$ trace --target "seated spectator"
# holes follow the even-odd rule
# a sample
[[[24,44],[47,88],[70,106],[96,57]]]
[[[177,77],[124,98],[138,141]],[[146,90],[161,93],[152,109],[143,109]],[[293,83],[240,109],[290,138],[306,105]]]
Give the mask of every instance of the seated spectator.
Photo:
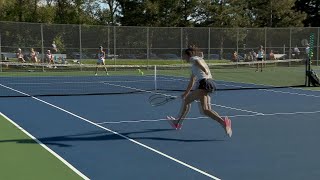
[[[296,46],[294,49],[294,56],[297,60],[300,56],[300,51],[298,47]]]
[[[237,51],[234,51],[233,55],[232,56],[232,60],[233,62],[237,62],[238,60],[238,55]]]
[[[256,53],[252,48],[251,53],[251,57],[252,61],[256,61],[257,55]]]
[[[33,48],[31,48],[30,57],[31,57],[31,61],[34,63],[38,63],[37,55],[37,51],[36,53]]]
[[[271,60],[275,60],[275,56],[273,52],[273,50],[271,50],[269,54],[270,61]]]
[[[245,62],[249,62],[252,61],[252,54],[250,50],[247,54],[245,54],[244,62],[245,60]]]
[[[25,61],[23,56],[24,56],[21,49],[19,48],[17,53],[16,53],[18,60],[18,62],[20,62],[24,63]]]
[[[47,52],[45,56],[45,62],[48,62],[50,64],[55,64],[54,60],[53,55],[52,55],[50,50],[47,50]],[[56,67],[57,66],[53,67],[56,68]]]

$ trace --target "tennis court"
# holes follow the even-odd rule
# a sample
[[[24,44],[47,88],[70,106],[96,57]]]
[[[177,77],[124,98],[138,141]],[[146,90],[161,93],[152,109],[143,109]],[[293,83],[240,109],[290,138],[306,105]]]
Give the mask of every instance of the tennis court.
[[[219,124],[200,114],[195,102],[181,130],[173,130],[164,117],[168,115],[177,115],[181,103],[178,99],[156,107],[149,105],[148,98],[156,92],[172,96],[180,96],[188,81],[185,67],[159,67],[154,68],[144,67],[110,67],[110,77],[103,74],[94,77],[92,69],[71,70],[69,66],[61,66],[56,69],[24,64],[24,67],[9,66],[3,69],[0,86],[1,97],[0,104],[1,113],[10,119],[4,118],[1,123],[11,127],[8,131],[1,131],[0,146],[13,147],[5,152],[6,157],[15,156],[15,144],[22,148],[37,146],[39,141],[48,148],[42,153],[48,152],[46,156],[36,153],[34,157],[40,156],[49,160],[37,167],[42,173],[50,179],[106,179],[228,179],[317,179],[320,175],[320,158],[317,154],[320,148],[317,138],[319,134],[319,112],[320,92],[293,88],[301,86],[305,83],[304,70],[304,62],[283,61],[285,65],[280,62],[267,64],[264,72],[254,72],[255,64],[235,64],[230,67],[212,69],[217,79],[218,91],[212,95],[212,106],[220,115],[231,117],[233,128],[233,136],[229,139]],[[13,164],[8,157],[2,167],[7,173],[3,175],[7,180],[22,170],[16,168],[21,163]],[[38,140],[35,141],[27,137],[9,135],[15,128],[12,122]],[[29,168],[37,164],[30,154],[24,166]],[[25,177],[37,177],[40,173],[35,169],[27,171]],[[144,75],[137,73],[137,68],[144,70]],[[23,153],[38,150],[26,149]],[[13,71],[18,73],[15,77]],[[61,175],[55,177],[55,173]]]

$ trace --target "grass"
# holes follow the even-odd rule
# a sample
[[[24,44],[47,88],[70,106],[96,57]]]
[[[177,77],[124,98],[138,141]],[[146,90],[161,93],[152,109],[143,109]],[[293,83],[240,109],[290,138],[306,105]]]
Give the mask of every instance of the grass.
[[[4,117],[0,115],[0,138],[1,160],[0,167],[1,171],[0,175],[0,179],[23,179],[42,180],[44,179],[49,180],[63,179],[76,180],[82,178],[79,176],[68,167],[59,160],[16,127],[12,124]]]

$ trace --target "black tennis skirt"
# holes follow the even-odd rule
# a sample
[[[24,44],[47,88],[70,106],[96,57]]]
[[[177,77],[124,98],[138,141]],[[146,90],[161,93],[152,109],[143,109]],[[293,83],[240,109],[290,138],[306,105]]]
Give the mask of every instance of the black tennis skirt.
[[[215,83],[214,83],[212,79],[201,79],[199,82],[198,90],[199,89],[203,89],[210,93],[214,92],[216,89]]]

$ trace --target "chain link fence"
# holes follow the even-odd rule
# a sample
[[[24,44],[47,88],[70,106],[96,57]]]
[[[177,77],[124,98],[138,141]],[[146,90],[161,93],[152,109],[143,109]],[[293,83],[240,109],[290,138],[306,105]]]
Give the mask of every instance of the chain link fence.
[[[302,45],[302,41],[309,40],[310,34],[314,34],[314,43],[312,60],[318,65],[320,46],[319,40],[320,32],[320,28],[305,28],[301,27],[283,28],[217,28],[201,27],[197,28],[183,27],[179,28],[175,27],[141,27],[107,26],[78,25],[42,24],[36,23],[0,22],[0,48],[1,60],[7,60],[14,59],[15,54],[20,47],[27,60],[32,47],[38,53],[41,60],[47,50],[53,51],[53,54],[62,55],[68,61],[84,63],[89,62],[95,62],[97,52],[99,46],[103,46],[110,64],[118,64],[139,62],[147,65],[158,62],[159,60],[180,63],[183,51],[189,44],[195,44],[203,51],[205,60],[231,60],[235,51],[238,55],[237,61],[253,61],[251,52],[257,52],[258,47],[262,45],[266,53],[265,60],[271,59],[269,53],[272,51],[277,59],[302,59],[306,57],[305,50],[306,47]],[[54,50],[53,43],[57,46],[57,51]]]

